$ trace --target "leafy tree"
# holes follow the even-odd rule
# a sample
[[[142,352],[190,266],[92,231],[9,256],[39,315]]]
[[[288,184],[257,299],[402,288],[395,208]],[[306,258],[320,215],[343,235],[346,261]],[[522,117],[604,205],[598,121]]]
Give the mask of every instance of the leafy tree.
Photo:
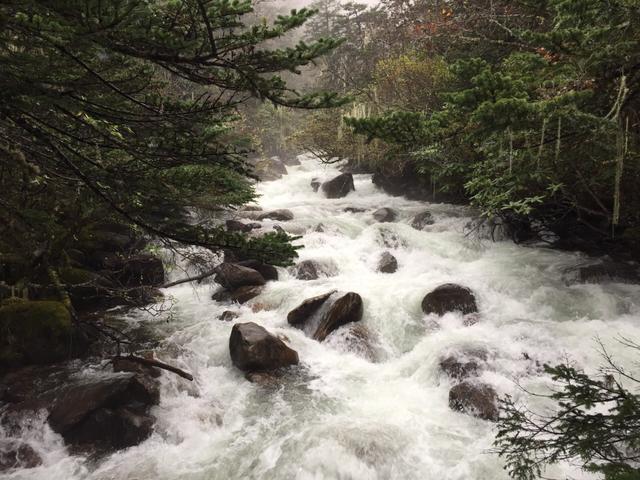
[[[546,466],[562,461],[578,461],[584,470],[602,474],[606,480],[630,480],[640,478],[640,397],[630,389],[637,389],[640,380],[617,365],[603,349],[607,363],[600,377],[588,376],[569,365],[545,366],[545,371],[556,384],[553,392],[544,396],[555,406],[553,412],[540,414],[529,410],[518,404],[509,396],[502,400],[502,410],[495,445],[498,453],[506,458],[506,468],[512,477],[518,480],[533,480],[541,477]],[[628,340],[622,340],[624,345],[635,350],[640,350],[640,345]]]
[[[253,10],[249,0],[121,0],[106,2],[98,0],[8,0],[0,5],[0,229],[2,257],[19,256],[28,266],[27,277],[61,267],[73,248],[82,248],[83,232],[109,217],[133,226],[158,238],[213,249],[230,248],[276,264],[287,264],[296,253],[286,234],[274,233],[251,239],[191,220],[187,214],[195,208],[210,211],[239,206],[255,198],[244,158],[250,145],[234,131],[238,105],[252,97],[285,107],[312,109],[340,105],[345,101],[329,93],[301,94],[289,88],[279,72],[299,72],[299,68],[333,49],[339,41],[327,38],[276,49],[266,46],[304,24],[315,12],[304,9],[279,17],[271,24],[246,25],[244,20]]]

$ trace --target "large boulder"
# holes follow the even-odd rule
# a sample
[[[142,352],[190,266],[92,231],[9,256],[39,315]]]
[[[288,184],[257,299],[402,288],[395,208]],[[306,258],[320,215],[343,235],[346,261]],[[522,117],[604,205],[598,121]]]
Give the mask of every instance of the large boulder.
[[[298,159],[298,155],[288,152],[281,152],[278,157],[283,164],[287,166],[297,166],[301,164],[300,160]]]
[[[60,361],[73,355],[79,344],[75,341],[78,337],[72,322],[70,312],[63,303],[54,301],[35,301],[13,300],[4,303],[0,308],[0,367],[29,365],[30,364],[46,364]]]
[[[257,220],[263,220],[268,219],[280,221],[288,221],[293,220],[294,216],[290,210],[286,209],[279,209],[270,211],[257,215]]]
[[[372,213],[374,219],[379,222],[392,222],[396,220],[398,215],[397,211],[391,208],[381,208]]]
[[[231,290],[246,286],[256,286],[263,285],[267,282],[264,277],[258,271],[251,268],[234,263],[229,263],[225,262],[218,266],[215,278],[216,282],[225,288]]]
[[[235,263],[241,266],[250,268],[259,272],[263,277],[267,281],[274,281],[278,280],[278,272],[276,268],[272,265],[266,264],[260,261],[256,260],[244,260]]]
[[[324,316],[314,334],[313,338],[321,342],[332,332],[341,326],[353,322],[357,322],[361,320],[363,315],[363,305],[362,298],[357,293],[349,292],[335,301]]]
[[[268,371],[298,364],[299,360],[297,352],[289,347],[280,339],[255,323],[238,323],[233,326],[229,342],[231,360],[236,367],[246,372],[253,372]]]
[[[384,273],[393,273],[397,271],[398,266],[397,259],[389,252],[385,250],[381,256],[378,263],[377,271]]]
[[[476,417],[486,420],[497,421],[499,416],[499,411],[497,405],[497,395],[493,387],[487,384],[478,382],[465,381],[452,387],[449,393],[449,406],[454,410],[464,412]]]
[[[102,375],[98,377],[67,377],[64,383],[57,382],[52,388],[45,389],[40,384],[39,376],[33,376],[30,396],[10,405],[10,413],[15,415],[45,409],[48,413],[48,422],[53,431],[60,434],[67,443],[80,450],[109,451],[138,444],[152,433],[154,419],[149,413],[150,407],[159,403],[159,384],[156,380],[144,374],[120,373],[113,375]]]
[[[463,314],[475,313],[478,311],[474,295],[469,288],[454,284],[443,284],[425,296],[422,302],[422,309],[424,313],[442,315],[449,312],[459,311]]]
[[[343,173],[328,181],[323,183],[321,187],[326,197],[332,199],[346,197],[351,191],[355,191],[353,176],[351,173]]]
[[[305,325],[310,318],[336,291],[334,290],[324,294],[309,298],[288,313],[287,320],[290,325],[300,328]]]
[[[433,221],[432,215],[429,211],[425,211],[418,214],[412,219],[411,224],[412,227],[418,230],[423,230],[426,226],[434,224],[434,219]]]
[[[286,166],[277,158],[273,158],[259,160],[255,163],[254,170],[255,175],[262,181],[273,181],[282,178],[282,176],[287,174]]]

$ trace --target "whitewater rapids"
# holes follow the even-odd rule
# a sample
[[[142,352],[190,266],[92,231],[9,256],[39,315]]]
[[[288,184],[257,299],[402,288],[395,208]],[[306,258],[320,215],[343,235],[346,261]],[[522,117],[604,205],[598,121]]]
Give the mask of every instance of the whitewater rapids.
[[[589,259],[581,254],[518,246],[508,241],[494,242],[464,235],[472,213],[466,208],[444,204],[428,204],[388,196],[372,185],[370,175],[354,175],[356,191],[341,199],[327,199],[310,189],[311,178],[330,179],[341,172],[305,156],[280,180],[257,185],[263,210],[286,208],[294,212],[295,220],[281,224],[289,231],[302,234],[300,258],[332,262],[338,274],[311,281],[298,280],[285,269],[279,269],[280,281],[268,283],[264,293],[253,301],[263,308],[255,313],[249,304],[236,309],[241,315],[231,323],[216,318],[231,307],[210,300],[214,285],[180,285],[164,291],[176,302],[170,313],[157,316],[133,312],[124,317],[131,326],[146,325],[162,337],[161,357],[195,374],[193,384],[168,373],[162,376],[161,404],[151,411],[158,419],[154,434],[141,444],[96,462],[68,453],[61,438],[49,429],[43,419],[34,419],[25,440],[44,458],[42,467],[15,471],[4,478],[55,480],[103,480],[350,479],[493,480],[508,479],[501,460],[491,451],[496,425],[450,410],[447,396],[453,381],[439,371],[439,357],[459,347],[485,347],[489,352],[489,366],[480,377],[498,391],[539,406],[519,389],[516,382],[533,391],[543,391],[548,382],[535,363],[571,361],[592,374],[602,362],[595,340],[598,336],[622,365],[634,366],[634,354],[614,341],[619,334],[640,340],[640,286],[617,283],[575,284],[566,281],[566,270]],[[374,363],[349,350],[339,334],[320,344],[287,324],[286,314],[305,299],[335,289],[360,293],[364,301],[363,323],[373,335],[379,360]],[[304,372],[274,390],[249,383],[230,361],[228,343],[232,323],[254,321],[274,333],[283,335],[299,355]],[[481,320],[473,326],[464,326],[460,314],[448,314],[442,319],[424,316],[419,304],[426,293],[448,281],[467,286],[476,294]],[[395,274],[376,273],[377,259],[387,249],[398,259],[399,269]],[[547,471],[548,478],[593,478],[565,463]],[[400,213],[397,223],[376,223],[370,213],[380,207],[392,207]],[[410,227],[411,217],[427,208],[436,222],[421,232]],[[345,206],[366,209],[361,213],[343,212]],[[266,229],[280,222],[263,221]],[[383,237],[392,241],[392,248],[385,247]]]

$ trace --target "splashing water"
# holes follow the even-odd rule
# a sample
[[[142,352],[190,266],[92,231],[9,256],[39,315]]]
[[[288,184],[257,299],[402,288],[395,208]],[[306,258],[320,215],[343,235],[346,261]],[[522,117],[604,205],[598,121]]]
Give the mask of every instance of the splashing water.
[[[311,281],[299,280],[282,268],[279,281],[269,283],[263,294],[254,300],[261,308],[255,313],[250,306],[234,307],[241,315],[231,323],[216,319],[228,306],[211,301],[212,285],[180,285],[164,292],[176,300],[171,316],[155,317],[133,312],[126,319],[133,325],[145,324],[164,337],[163,356],[196,376],[193,384],[169,374],[162,375],[162,403],[152,411],[158,420],[153,436],[138,446],[114,454],[96,463],[68,454],[60,437],[50,431],[42,419],[34,418],[25,438],[43,457],[43,466],[6,475],[12,479],[126,479],[155,480],[270,479],[376,479],[491,480],[508,478],[501,461],[491,450],[495,425],[448,409],[448,392],[453,383],[437,367],[441,356],[460,347],[484,347],[489,353],[489,366],[480,376],[500,393],[524,397],[516,382],[532,390],[542,390],[546,383],[535,363],[572,361],[592,373],[602,361],[593,340],[597,335],[623,365],[632,365],[632,354],[614,346],[618,334],[640,339],[640,286],[615,283],[596,285],[566,283],[561,272],[586,260],[582,255],[480,240],[463,235],[471,214],[466,208],[443,204],[426,204],[389,196],[376,189],[368,175],[354,175],[356,191],[341,199],[327,199],[309,187],[312,178],[328,179],[340,173],[331,166],[323,166],[311,158],[301,157],[303,163],[280,180],[258,185],[262,209],[289,208],[296,218],[281,225],[292,233],[302,234],[300,258],[327,261],[337,274]],[[374,341],[378,360],[373,362],[353,351],[341,330],[320,344],[287,324],[286,314],[304,299],[333,290],[358,292],[364,300],[364,322]],[[256,321],[275,334],[283,334],[300,356],[303,372],[273,390],[250,383],[230,362],[228,341],[233,322]],[[475,292],[481,316],[476,325],[465,326],[459,314],[448,314],[441,318],[424,316],[419,305],[426,292],[447,281],[465,285]],[[377,259],[387,249],[398,259],[398,271],[392,274],[376,273]],[[381,206],[395,208],[401,215],[396,223],[376,223],[370,213]],[[428,208],[436,222],[421,232],[410,227],[411,217]],[[592,478],[570,465],[557,465],[548,472],[549,477]],[[357,214],[343,211],[347,206],[366,210]],[[263,221],[267,229],[277,222]]]

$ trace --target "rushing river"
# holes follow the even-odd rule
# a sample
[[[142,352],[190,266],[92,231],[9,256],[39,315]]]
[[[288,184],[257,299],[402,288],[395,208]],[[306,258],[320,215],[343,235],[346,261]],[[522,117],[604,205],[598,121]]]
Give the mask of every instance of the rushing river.
[[[128,314],[130,324],[148,324],[163,337],[163,358],[195,374],[193,384],[168,373],[162,376],[162,400],[153,412],[157,419],[155,434],[140,445],[112,455],[96,463],[68,454],[60,438],[36,420],[28,441],[44,456],[44,466],[12,473],[6,478],[55,480],[92,479],[183,480],[270,479],[366,479],[485,480],[507,479],[500,460],[491,450],[496,425],[449,409],[448,392],[453,383],[437,366],[442,355],[462,347],[485,347],[489,352],[488,367],[480,376],[500,393],[528,398],[516,384],[540,392],[548,382],[535,363],[570,361],[593,373],[602,361],[594,338],[599,337],[623,365],[633,366],[633,352],[620,347],[614,339],[621,334],[640,340],[640,286],[617,283],[571,284],[565,271],[588,260],[582,255],[514,245],[508,241],[495,242],[464,234],[472,213],[466,208],[444,204],[426,204],[384,194],[371,183],[370,175],[354,175],[356,191],[341,199],[328,199],[310,189],[311,178],[329,179],[339,173],[334,167],[322,165],[310,158],[302,158],[302,165],[290,168],[287,177],[258,185],[259,203],[265,210],[286,208],[294,212],[295,220],[281,224],[289,231],[302,235],[300,258],[326,261],[334,266],[336,275],[307,282],[280,268],[280,281],[268,283],[265,292],[249,304],[236,309],[241,314],[234,322],[253,321],[282,336],[299,354],[302,366],[299,375],[284,380],[280,388],[270,389],[250,383],[230,362],[228,342],[232,324],[216,318],[231,307],[211,301],[212,285],[180,285],[164,292],[176,301],[170,315]],[[370,332],[378,360],[373,362],[351,350],[339,332],[320,344],[287,324],[286,314],[305,299],[334,289],[358,292],[364,300],[364,324]],[[475,292],[480,312],[479,323],[467,327],[458,313],[431,319],[422,313],[420,303],[426,292],[447,281],[466,285]],[[376,273],[377,258],[387,249],[398,259],[398,271],[392,274]],[[547,472],[550,478],[590,478],[572,465],[560,465]],[[376,223],[370,213],[379,207],[392,207],[401,214],[396,223]],[[421,232],[410,227],[411,217],[428,208],[436,222]],[[360,213],[344,212],[345,206],[366,209]],[[253,312],[251,303],[260,303],[261,311]],[[266,229],[279,222],[263,221]]]

